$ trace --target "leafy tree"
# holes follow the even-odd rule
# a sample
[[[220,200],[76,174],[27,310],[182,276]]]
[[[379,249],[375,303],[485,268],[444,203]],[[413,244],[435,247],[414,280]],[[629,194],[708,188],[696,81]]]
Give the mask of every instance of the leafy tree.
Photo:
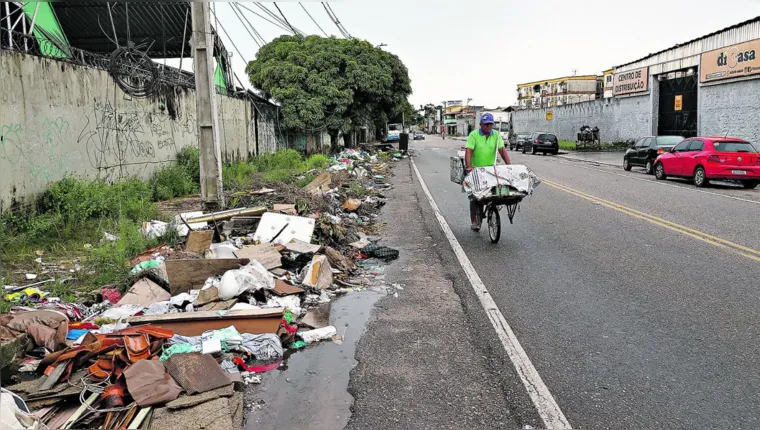
[[[249,63],[246,70],[253,85],[282,104],[282,127],[292,131],[328,131],[334,150],[339,135],[356,127],[367,124],[383,125],[389,117],[401,112],[411,91],[411,82],[408,76],[408,71],[398,57],[375,47],[366,41],[310,36],[287,35],[279,37],[261,48],[256,59]]]

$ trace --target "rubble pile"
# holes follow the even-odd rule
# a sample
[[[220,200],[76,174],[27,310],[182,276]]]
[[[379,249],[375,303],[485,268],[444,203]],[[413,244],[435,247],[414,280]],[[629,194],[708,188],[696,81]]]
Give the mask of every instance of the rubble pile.
[[[133,283],[125,290],[102,288],[96,302],[70,303],[45,291],[52,282],[5,287],[5,299],[15,303],[9,314],[0,315],[0,339],[5,345],[16,341],[21,382],[2,390],[2,428],[114,428],[237,427],[242,413],[242,392],[245,385],[261,383],[261,374],[280,368],[288,350],[298,350],[323,341],[342,341],[335,327],[319,325],[314,317],[315,307],[333,300],[337,296],[368,288],[374,279],[382,276],[381,262],[398,258],[398,251],[378,244],[380,238],[370,235],[385,198],[381,192],[391,186],[384,181],[391,168],[376,155],[350,149],[333,158],[332,165],[301,190],[276,185],[244,193],[246,207],[212,213],[194,212],[178,214],[172,222],[152,221],[142,224],[141,233],[148,237],[160,237],[170,226],[187,239],[182,247],[161,246],[147,250],[131,261]]]

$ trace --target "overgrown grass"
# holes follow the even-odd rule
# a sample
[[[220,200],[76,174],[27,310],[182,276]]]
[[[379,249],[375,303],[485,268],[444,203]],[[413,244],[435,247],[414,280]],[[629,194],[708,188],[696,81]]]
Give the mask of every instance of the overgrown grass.
[[[159,239],[148,239],[139,232],[141,223],[153,219],[161,219],[156,202],[197,193],[199,189],[200,169],[197,149],[188,147],[179,152],[177,164],[161,167],[148,181],[132,178],[111,185],[103,181],[66,178],[51,185],[37,200],[33,208],[20,211],[8,211],[0,216],[0,264],[4,269],[5,282],[9,284],[14,282],[14,269],[36,270],[35,251],[44,251],[43,260],[48,262],[63,258],[79,258],[84,268],[76,274],[74,283],[68,287],[57,286],[56,296],[68,299],[73,298],[72,290],[90,289],[108,285],[121,285],[128,279],[131,268],[128,264],[129,260],[146,249],[161,243],[178,244],[182,238],[172,229]],[[302,187],[313,180],[316,169],[325,169],[331,160],[323,155],[314,155],[304,159],[296,150],[286,150],[223,167],[223,179],[225,187],[230,189],[247,187],[254,179],[276,182],[284,181]],[[104,232],[116,235],[118,240],[111,242],[103,240]],[[0,311],[7,305],[0,302]]]
[[[80,258],[86,267],[76,274],[77,287],[94,287],[122,282],[129,271],[128,260],[148,247],[167,242],[175,243],[180,241],[176,231],[170,229],[165,236],[157,240],[144,238],[139,231],[141,222],[153,219],[161,219],[156,201],[192,194],[198,191],[199,168],[197,148],[185,148],[178,155],[179,164],[159,168],[149,181],[132,178],[112,184],[103,181],[66,178],[52,184],[38,197],[33,208],[17,211],[7,211],[0,216],[0,266],[6,267],[6,283],[12,283],[12,268],[18,266],[34,270],[35,251],[43,251],[43,260],[49,261],[61,258]],[[104,241],[104,231],[118,236],[115,242]]]
[[[576,143],[574,142],[569,141],[565,140],[560,140],[559,143],[559,148],[563,150],[576,150]]]
[[[320,170],[329,166],[330,160],[326,155],[318,154],[305,158],[297,151],[290,149],[270,154],[265,154],[246,162],[240,162],[225,166],[223,170],[223,182],[226,188],[244,188],[250,185],[253,179],[259,179],[270,182],[284,182],[293,183],[301,187],[309,183],[303,179],[297,180],[296,178],[312,170]],[[306,176],[313,179],[313,175]]]

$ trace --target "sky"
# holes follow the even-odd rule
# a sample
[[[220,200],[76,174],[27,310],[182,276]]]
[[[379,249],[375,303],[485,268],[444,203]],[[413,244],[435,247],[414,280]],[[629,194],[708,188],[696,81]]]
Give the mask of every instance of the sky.
[[[399,56],[409,70],[413,91],[409,101],[416,106],[448,100],[471,100],[471,104],[492,107],[516,104],[516,84],[571,75],[598,74],[602,71],[755,17],[760,15],[760,0],[724,0],[719,2],[702,0],[574,1],[533,0],[529,2],[463,0],[344,0],[330,2],[330,6],[351,36],[367,40],[375,45],[386,44],[382,48]],[[258,48],[228,3],[219,2],[214,5],[216,17],[229,36],[220,31],[223,41],[232,55],[233,71],[248,85],[244,62],[254,59]],[[296,2],[276,2],[292,25],[309,34],[324,34]],[[319,2],[306,1],[301,3],[327,34],[339,36],[339,31]],[[243,9],[246,17],[267,42],[286,31]],[[252,2],[243,2],[245,6],[264,15]],[[276,13],[273,2],[262,3]],[[238,53],[231,42],[237,44]]]

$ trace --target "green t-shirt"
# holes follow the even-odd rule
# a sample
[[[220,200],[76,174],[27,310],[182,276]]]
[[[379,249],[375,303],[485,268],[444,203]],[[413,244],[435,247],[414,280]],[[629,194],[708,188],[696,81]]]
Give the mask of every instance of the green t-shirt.
[[[498,132],[492,130],[490,136],[486,136],[479,128],[470,133],[465,148],[473,150],[471,161],[473,167],[485,167],[495,165],[496,153],[498,149],[504,148],[504,142]]]

